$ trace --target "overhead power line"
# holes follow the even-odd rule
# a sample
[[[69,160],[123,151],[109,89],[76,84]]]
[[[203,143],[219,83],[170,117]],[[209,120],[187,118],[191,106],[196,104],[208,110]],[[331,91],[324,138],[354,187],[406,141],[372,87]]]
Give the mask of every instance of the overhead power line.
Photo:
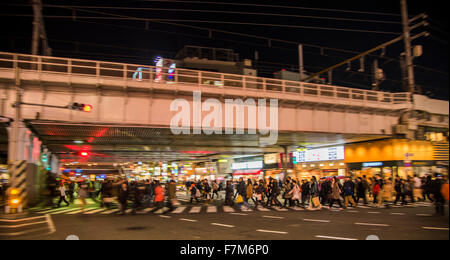
[[[238,6],[249,6],[254,7],[277,8],[286,9],[309,10],[315,11],[338,12],[347,13],[360,14],[364,14],[379,15],[399,17],[399,14],[391,13],[372,12],[364,11],[345,10],[339,9],[314,8],[310,7],[288,6],[280,5],[275,5],[253,4],[243,3],[223,2],[219,2],[197,1],[190,1],[168,0],[139,0],[142,2],[153,2],[174,3],[178,3],[201,4],[221,5]]]
[[[209,13],[233,14],[264,16],[289,17],[328,20],[355,22],[377,23],[388,24],[401,24],[401,22],[397,21],[376,20],[368,19],[360,19],[348,18],[334,17],[320,16],[302,15],[284,14],[278,13],[250,12],[235,11],[215,10],[189,9],[158,8],[134,7],[128,7],[106,6],[75,6],[57,5],[45,4],[44,7],[56,8],[93,9],[100,9],[123,10],[150,11],[157,11],[180,12],[186,12]]]
[[[222,24],[241,25],[257,26],[286,28],[305,29],[319,30],[338,31],[350,32],[367,33],[381,34],[400,35],[400,33],[396,32],[377,31],[371,30],[366,30],[343,28],[324,27],[312,26],[304,26],[298,25],[278,24],[256,23],[242,22],[222,21],[200,20],[172,19],[153,19],[134,17],[110,17],[88,16],[72,16],[50,15],[45,15],[44,18],[63,19],[83,19],[106,20],[132,20],[137,21],[160,22],[172,22],[195,23]],[[27,17],[31,17],[32,15],[21,14],[17,15],[1,14],[0,15],[4,16]],[[75,10],[81,10],[80,8]]]

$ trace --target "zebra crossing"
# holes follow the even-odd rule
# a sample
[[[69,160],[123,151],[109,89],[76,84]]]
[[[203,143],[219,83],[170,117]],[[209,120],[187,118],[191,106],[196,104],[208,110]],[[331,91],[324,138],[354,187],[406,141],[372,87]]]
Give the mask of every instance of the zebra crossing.
[[[180,205],[167,214],[199,214],[204,213],[208,214],[250,212],[271,212],[306,211],[307,209],[297,206],[289,208],[282,208],[276,207],[268,208],[260,206],[249,208],[245,206],[237,206],[233,207],[224,205],[217,206],[211,205]],[[32,211],[39,214],[60,215],[75,215],[79,214],[84,215],[111,215],[120,213],[120,210],[116,208],[102,208],[97,204],[88,204],[84,210],[81,206],[76,206],[56,208],[34,208]],[[430,207],[434,204],[426,202],[418,202],[413,205],[397,206],[390,206],[396,208],[427,207]],[[348,208],[353,210],[357,208],[368,209],[378,208],[377,205],[370,204],[368,205],[360,205],[356,207]],[[137,214],[146,214],[153,210],[152,206],[136,211]],[[336,204],[332,209],[324,205],[324,209],[336,212],[342,211]],[[169,210],[167,207],[154,212],[156,214],[161,214]],[[131,209],[127,209],[124,213],[129,214],[134,211]],[[80,205],[75,202],[74,205]]]

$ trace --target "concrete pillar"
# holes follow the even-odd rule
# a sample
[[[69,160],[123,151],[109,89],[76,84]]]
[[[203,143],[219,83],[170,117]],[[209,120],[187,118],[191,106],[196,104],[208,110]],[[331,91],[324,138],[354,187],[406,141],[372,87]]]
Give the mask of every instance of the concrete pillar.
[[[10,135],[8,146],[8,164],[10,179],[10,187],[19,189],[20,194],[20,198],[24,207],[34,204],[38,198],[38,189],[39,183],[37,173],[38,175],[38,164],[40,157],[40,149],[41,143],[24,124],[23,122],[12,122],[10,127],[8,127],[9,137]],[[17,138],[14,138],[13,133],[14,126],[18,127]]]

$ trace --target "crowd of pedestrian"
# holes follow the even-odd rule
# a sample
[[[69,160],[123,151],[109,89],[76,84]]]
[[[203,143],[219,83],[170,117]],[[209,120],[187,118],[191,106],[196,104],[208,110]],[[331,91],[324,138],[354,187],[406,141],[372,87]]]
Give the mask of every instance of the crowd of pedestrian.
[[[338,205],[340,210],[350,206],[355,207],[360,203],[367,205],[371,203],[376,206],[389,208],[398,204],[404,205],[421,201],[429,201],[434,203],[436,207],[436,214],[444,215],[444,206],[448,198],[448,178],[436,174],[421,178],[417,176],[405,178],[384,179],[380,176],[368,177],[364,176],[355,178],[348,177],[333,177],[317,179],[314,175],[310,180],[305,179],[299,180],[295,178],[288,177],[282,182],[272,178],[258,180],[241,178],[234,182],[230,180],[223,182],[203,180],[193,181],[187,181],[185,185],[190,204],[209,203],[223,200],[224,205],[250,208],[264,207],[271,208],[275,206],[281,208],[301,207],[310,210],[319,210],[324,207],[332,209],[334,205]],[[67,205],[73,204],[75,198],[81,199],[81,206],[84,210],[87,197],[99,202],[102,207],[111,208],[114,204],[118,204],[121,214],[125,214],[127,208],[131,206],[131,212],[135,213],[142,208],[154,207],[150,212],[155,212],[167,207],[166,213],[173,211],[179,203],[176,196],[177,184],[173,179],[164,184],[157,180],[131,181],[124,179],[91,182],[87,181],[74,182],[68,181],[58,182],[49,176],[47,183],[49,200],[48,204],[53,206],[54,197],[60,197],[55,207],[60,207],[63,201]],[[222,190],[226,195],[221,197]]]

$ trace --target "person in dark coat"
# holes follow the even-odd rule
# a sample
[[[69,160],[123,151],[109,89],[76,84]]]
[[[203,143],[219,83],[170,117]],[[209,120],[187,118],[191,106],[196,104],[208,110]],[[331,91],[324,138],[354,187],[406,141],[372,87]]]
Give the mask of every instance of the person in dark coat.
[[[302,193],[302,207],[305,207],[305,202],[308,202],[309,204],[310,187],[310,183],[306,180],[301,181],[303,182],[301,187]]]
[[[366,194],[367,190],[365,183],[364,185],[364,183],[362,178],[360,177],[357,178],[356,191],[356,203],[359,203],[359,200],[362,199],[363,199],[365,205],[369,204],[367,202]]]
[[[438,215],[445,216],[445,211],[444,207],[445,203],[446,202],[442,193],[442,187],[444,183],[442,176],[436,174],[435,181],[434,179],[431,183],[431,194],[432,194],[435,205],[435,215]]]
[[[269,196],[268,207],[271,207],[273,203],[274,203],[281,208],[282,206],[281,202],[278,199],[279,194],[280,196],[280,190],[278,182],[276,179],[272,179],[272,182],[269,187]]]
[[[230,180],[229,179],[226,183],[225,192],[226,192],[225,196],[225,200],[224,205],[233,206],[234,206],[233,196],[234,190]]]
[[[236,189],[236,195],[240,195],[244,198],[246,195],[246,185],[243,179],[244,178],[240,178]]]
[[[321,184],[320,195],[320,199],[322,204],[325,205],[329,200],[329,198],[332,192],[332,182],[328,180],[323,180]],[[340,185],[339,183],[338,181],[338,185]]]
[[[343,186],[344,200],[344,209],[347,208],[349,201],[352,205],[352,207],[356,207],[357,206],[353,198],[355,189],[355,185],[353,181],[348,177],[347,176]]]
[[[121,215],[124,215],[127,208],[127,202],[129,195],[128,185],[126,183],[122,183],[119,189],[119,195],[118,199],[121,207]]]

